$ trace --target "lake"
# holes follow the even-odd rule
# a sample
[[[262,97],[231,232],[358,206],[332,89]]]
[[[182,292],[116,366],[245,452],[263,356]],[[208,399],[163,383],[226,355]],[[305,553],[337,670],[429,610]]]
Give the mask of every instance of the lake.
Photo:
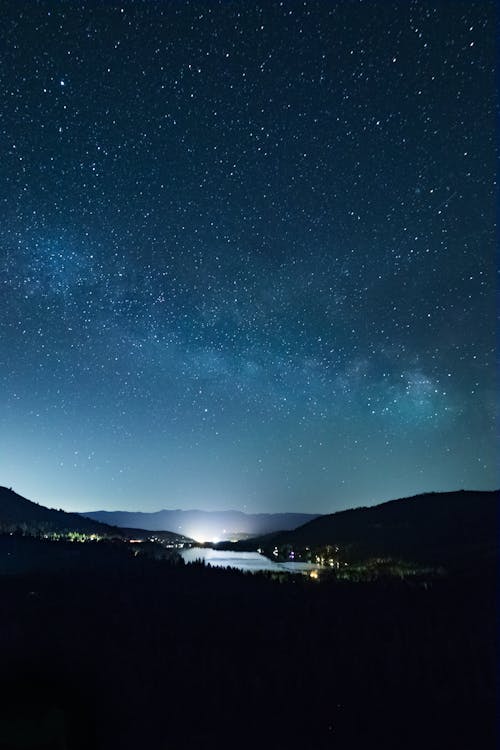
[[[267,571],[297,573],[307,573],[318,569],[319,566],[312,563],[290,562],[279,562],[273,561],[256,552],[239,552],[227,551],[205,548],[194,547],[189,549],[179,550],[186,563],[188,563],[203,559],[208,564],[215,567],[231,567],[250,572]]]

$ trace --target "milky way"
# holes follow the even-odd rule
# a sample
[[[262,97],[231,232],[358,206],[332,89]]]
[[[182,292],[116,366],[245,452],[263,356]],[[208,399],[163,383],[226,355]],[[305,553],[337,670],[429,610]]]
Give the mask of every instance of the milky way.
[[[498,484],[494,457],[495,379],[494,295],[495,137],[494,2],[247,2],[22,3],[2,2],[0,89],[0,272],[1,482],[45,504],[71,509],[235,508],[324,512],[434,489],[491,488]]]

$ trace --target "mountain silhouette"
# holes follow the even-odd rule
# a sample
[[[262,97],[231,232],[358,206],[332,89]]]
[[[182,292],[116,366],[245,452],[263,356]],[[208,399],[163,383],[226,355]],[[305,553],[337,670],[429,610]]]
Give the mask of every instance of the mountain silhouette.
[[[315,548],[327,546],[338,546],[342,559],[352,561],[378,557],[398,559],[433,564],[467,565],[468,560],[493,560],[498,551],[498,491],[458,491],[441,493],[427,493],[407,498],[389,501],[378,505],[347,510],[319,517],[292,531],[286,531],[237,543],[235,547],[241,549],[262,548],[268,555],[273,549],[289,545],[295,549]]]

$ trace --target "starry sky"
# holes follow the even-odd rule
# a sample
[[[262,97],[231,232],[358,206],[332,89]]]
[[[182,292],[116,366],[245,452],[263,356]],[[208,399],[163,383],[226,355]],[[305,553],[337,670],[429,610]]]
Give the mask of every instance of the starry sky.
[[[499,485],[495,454],[495,3],[486,1],[323,0],[74,2],[2,0],[0,36],[0,482],[39,502],[68,510],[189,508],[327,512],[432,490],[491,489]]]

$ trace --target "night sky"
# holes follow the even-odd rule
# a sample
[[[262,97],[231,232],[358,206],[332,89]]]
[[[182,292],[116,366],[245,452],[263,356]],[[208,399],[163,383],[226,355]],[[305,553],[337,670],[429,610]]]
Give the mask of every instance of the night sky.
[[[495,2],[316,1],[250,2],[28,2],[3,0],[0,5],[0,284],[0,482],[41,503],[70,510],[189,508],[327,512],[432,490],[492,489],[499,483],[495,459]]]

